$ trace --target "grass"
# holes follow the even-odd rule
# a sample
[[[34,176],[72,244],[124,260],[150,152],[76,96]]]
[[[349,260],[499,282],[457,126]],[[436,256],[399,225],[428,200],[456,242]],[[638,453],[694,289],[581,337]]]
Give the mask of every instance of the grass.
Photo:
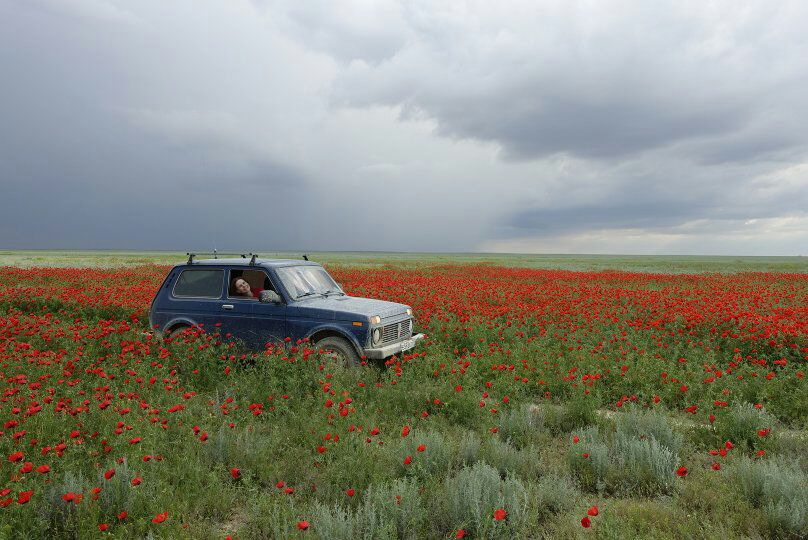
[[[636,272],[667,273],[692,273],[783,272],[808,273],[808,257],[796,256],[708,256],[682,255],[591,255],[535,254],[438,253],[363,252],[306,252],[310,259],[324,264],[365,268],[393,267],[407,268],[448,264],[488,264],[507,267],[556,269],[580,271],[618,270]],[[0,250],[0,266],[35,267],[41,266],[64,267],[112,267],[151,264],[172,265],[187,261],[186,252],[148,252],[101,250],[96,251],[68,250]],[[262,257],[301,259],[304,252],[292,252],[259,250]],[[212,258],[211,254],[199,257]]]
[[[254,354],[222,342],[215,333],[187,332],[165,342],[145,332],[143,312],[164,271],[142,263],[167,263],[173,255],[60,253],[33,255],[16,252],[17,262],[133,266],[90,274],[55,270],[53,275],[6,271],[0,278],[0,505],[0,538],[54,537],[183,538],[454,538],[462,528],[472,538],[683,538],[804,537],[808,443],[805,413],[808,394],[804,380],[806,342],[799,330],[808,294],[805,275],[731,275],[745,266],[724,265],[724,276],[662,276],[548,273],[431,265],[447,261],[411,255],[331,254],[335,272],[351,291],[412,303],[428,336],[411,356],[350,369],[335,364],[304,345]],[[661,271],[668,262],[655,258],[515,257],[511,264],[649,265]],[[779,260],[744,262],[772,272]],[[692,271],[720,260],[682,262]],[[31,503],[20,502],[20,493],[33,491]]]

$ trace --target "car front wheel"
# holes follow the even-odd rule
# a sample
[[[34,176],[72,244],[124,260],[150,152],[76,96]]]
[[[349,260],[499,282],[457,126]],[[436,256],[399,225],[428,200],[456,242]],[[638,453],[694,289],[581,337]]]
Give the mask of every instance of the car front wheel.
[[[316,343],[317,348],[326,351],[333,358],[348,367],[357,366],[360,364],[360,358],[353,346],[345,338],[333,337],[328,337],[321,340]]]

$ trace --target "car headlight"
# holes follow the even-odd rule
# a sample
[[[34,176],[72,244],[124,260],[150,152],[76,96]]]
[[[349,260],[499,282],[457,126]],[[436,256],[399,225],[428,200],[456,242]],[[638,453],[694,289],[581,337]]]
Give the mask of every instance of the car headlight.
[[[407,315],[411,316],[412,314],[412,309],[410,308],[409,307],[406,311]]]
[[[372,333],[372,343],[375,345],[379,343],[381,339],[381,329],[379,328],[375,328]]]
[[[376,315],[378,316],[374,316],[370,317],[370,323],[373,324],[378,324],[382,321],[381,320],[380,316]]]

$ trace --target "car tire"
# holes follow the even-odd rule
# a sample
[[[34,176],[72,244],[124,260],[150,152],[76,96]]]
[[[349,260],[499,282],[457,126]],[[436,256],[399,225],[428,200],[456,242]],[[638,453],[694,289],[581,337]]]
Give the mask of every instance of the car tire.
[[[337,337],[327,337],[317,342],[316,346],[318,350],[330,351],[334,355],[335,359],[340,360],[347,367],[351,367],[360,365],[361,361],[359,356],[350,342],[343,338]]]

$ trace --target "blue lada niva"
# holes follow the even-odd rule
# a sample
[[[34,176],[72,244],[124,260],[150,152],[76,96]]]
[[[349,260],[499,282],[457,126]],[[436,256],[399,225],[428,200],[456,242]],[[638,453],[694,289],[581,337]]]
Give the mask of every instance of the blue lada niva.
[[[195,326],[211,331],[215,328],[224,336],[228,334],[249,348],[262,349],[269,343],[282,343],[288,336],[293,342],[307,337],[316,348],[330,351],[349,365],[359,363],[361,358],[383,359],[412,349],[423,334],[413,334],[412,309],[407,305],[373,299],[348,296],[321,265],[307,260],[281,260],[248,258],[195,260],[191,255],[187,263],[172,267],[152,302],[149,316],[151,327],[164,334]]]

